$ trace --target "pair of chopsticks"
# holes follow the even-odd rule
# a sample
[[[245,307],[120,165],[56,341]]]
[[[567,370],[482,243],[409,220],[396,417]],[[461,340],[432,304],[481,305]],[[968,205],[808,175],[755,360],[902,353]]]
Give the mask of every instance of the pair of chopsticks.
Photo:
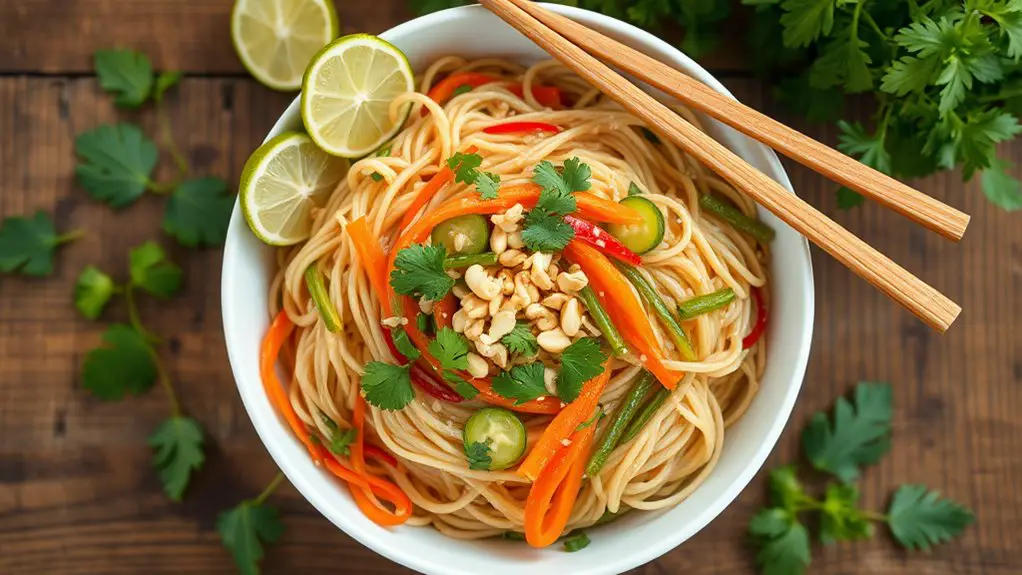
[[[960,240],[968,224],[969,216],[859,162],[767,116],[722,95],[706,85],[616,41],[527,0],[479,0],[482,4],[619,104],[751,198],[938,331],[945,332],[961,311],[957,304],[812,207],[620,75],[595,57],[602,58],[693,108],[728,125],[820,173],[888,207],[953,241]]]

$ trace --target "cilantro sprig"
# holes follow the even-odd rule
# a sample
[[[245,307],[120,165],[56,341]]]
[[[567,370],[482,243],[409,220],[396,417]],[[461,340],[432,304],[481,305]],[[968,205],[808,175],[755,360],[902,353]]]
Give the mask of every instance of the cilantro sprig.
[[[455,173],[455,181],[475,186],[482,200],[497,199],[501,180],[499,175],[479,170],[483,159],[481,155],[475,153],[467,154],[457,152],[447,160],[447,166]]]
[[[57,247],[80,238],[85,234],[79,230],[58,235],[50,216],[40,210],[31,218],[16,216],[5,218],[0,226],[0,273],[18,273],[30,276],[47,276],[53,272],[53,257]]]
[[[283,473],[278,472],[276,476],[257,497],[242,502],[234,508],[219,514],[217,521],[217,529],[224,546],[231,552],[238,570],[245,575],[256,575],[260,573],[259,564],[265,555],[263,545],[277,541],[283,533],[284,529],[276,509],[266,505],[266,499],[277,489],[284,479]]]
[[[147,192],[168,195],[162,229],[186,247],[223,245],[234,198],[223,179],[214,177],[188,178],[190,167],[186,157],[176,145],[166,105],[167,91],[180,82],[182,74],[176,71],[166,71],[156,74],[148,57],[144,54],[129,50],[106,50],[95,53],[96,72],[101,86],[116,97],[115,102],[120,107],[138,108],[152,100],[160,139],[177,167],[178,179],[157,182],[153,177],[159,158],[159,150],[155,142],[146,136],[138,125],[126,122],[99,125],[76,136],[75,151],[78,161],[75,171],[77,181],[92,197],[116,209],[131,205]]]
[[[541,191],[536,206],[526,214],[521,238],[529,250],[549,252],[562,250],[574,236],[574,229],[561,217],[576,211],[576,202],[572,192],[589,190],[590,186],[591,169],[577,158],[569,158],[560,169],[548,161],[541,162],[535,167],[532,181],[541,187]]]
[[[769,476],[770,507],[761,510],[751,520],[748,527],[751,542],[757,548],[756,561],[765,575],[799,575],[805,572],[812,560],[810,532],[800,517],[808,512],[818,514],[819,540],[826,544],[867,539],[874,535],[873,523],[883,523],[887,525],[896,542],[908,549],[926,549],[956,537],[974,520],[972,513],[960,505],[921,485],[903,485],[896,491],[885,514],[859,508],[860,492],[855,485],[845,481],[827,484],[822,500],[814,497],[798,478],[795,465],[772,469]],[[890,385],[866,382],[857,385],[854,392],[854,406],[843,398],[838,400],[831,418],[817,412],[804,434],[803,448],[815,467],[845,480],[857,479],[860,465],[874,462],[888,450],[892,411]]]
[[[397,253],[395,260],[395,268],[390,277],[390,284],[398,294],[420,297],[433,301],[440,301],[453,287],[456,281],[448,275],[444,267],[444,261],[446,257],[446,250],[442,244],[434,245],[413,244]]]
[[[585,382],[603,373],[604,369],[603,365],[608,356],[601,348],[599,341],[594,338],[583,337],[577,340],[563,350],[560,356],[561,368],[557,380],[557,389],[558,395],[563,402],[569,403],[577,399]]]

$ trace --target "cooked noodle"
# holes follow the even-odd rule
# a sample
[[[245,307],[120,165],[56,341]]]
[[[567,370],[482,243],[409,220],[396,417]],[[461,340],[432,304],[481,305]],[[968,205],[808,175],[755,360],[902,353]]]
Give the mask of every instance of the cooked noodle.
[[[455,56],[436,61],[421,76],[420,92],[403,95],[390,106],[394,116],[412,108],[405,128],[395,137],[390,157],[368,157],[356,162],[322,209],[316,211],[311,239],[301,245],[278,251],[279,272],[272,283],[271,314],[284,307],[297,329],[280,357],[290,380],[290,401],[303,422],[327,438],[331,432],[319,413],[348,428],[363,366],[371,360],[393,361],[382,334],[380,305],[343,226],[363,215],[386,251],[399,233],[398,226],[415,194],[454,152],[477,145],[486,171],[500,174],[502,186],[529,182],[534,165],[545,159],[557,164],[576,156],[592,168],[592,193],[614,200],[623,198],[634,181],[667,216],[665,241],[643,257],[642,271],[669,303],[728,287],[738,296],[724,308],[700,316],[685,325],[699,361],[668,360],[667,367],[686,373],[676,390],[634,440],[616,447],[598,476],[585,481],[566,528],[589,527],[607,512],[672,507],[692,493],[712,470],[721,453],[726,427],[739,419],[755,395],[764,366],[766,340],[745,351],[742,342],[756,316],[750,290],[755,286],[766,299],[768,247],[699,212],[698,194],[711,192],[727,198],[747,214],[755,214],[754,204],[668,142],[654,142],[643,134],[642,124],[556,62],[543,62],[528,68],[495,58],[468,62]],[[482,402],[445,403],[416,390],[416,400],[400,411],[385,411],[368,405],[367,438],[398,456],[398,466],[379,469],[406,492],[416,507],[409,524],[432,526],[455,538],[479,538],[522,529],[529,482],[512,470],[484,471],[468,470],[462,443],[462,426]],[[454,71],[484,71],[524,82],[524,100],[495,83],[454,97],[442,107],[424,95],[438,78]],[[330,297],[342,320],[341,333],[328,332],[308,294],[303,274],[310,265],[318,265]],[[634,356],[626,357],[632,363],[614,358],[611,378],[599,402],[612,415],[640,369]],[[560,134],[523,135],[486,135],[482,129],[510,115],[521,121],[547,122],[565,128]],[[529,85],[557,86],[575,102],[568,110],[546,110],[533,98]],[[427,211],[453,197],[476,192],[458,182],[445,187],[425,206]],[[532,446],[552,416],[520,414]],[[674,349],[660,324],[651,322],[664,350]],[[681,107],[677,113],[698,127],[699,118]]]

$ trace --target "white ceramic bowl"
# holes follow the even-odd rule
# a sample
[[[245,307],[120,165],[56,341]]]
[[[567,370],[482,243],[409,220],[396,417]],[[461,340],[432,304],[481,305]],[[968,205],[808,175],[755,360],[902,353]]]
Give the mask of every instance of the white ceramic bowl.
[[[275,413],[263,391],[258,370],[258,345],[267,325],[267,290],[273,271],[272,251],[251,234],[236,204],[225,246],[222,281],[223,322],[229,356],[242,400],[262,441],[287,478],[321,513],[350,536],[384,556],[420,572],[439,575],[521,575],[524,567],[530,575],[616,574],[648,562],[679,545],[717,516],[747,485],[774,446],[792,410],[806,368],[813,324],[814,292],[808,245],[804,238],[762,209],[761,217],[778,231],[773,247],[772,286],[767,367],[760,392],[743,418],[727,432],[722,456],[708,479],[686,500],[675,508],[659,512],[634,512],[613,523],[590,531],[593,543],[581,553],[564,553],[559,546],[537,551],[522,543],[495,540],[461,541],[447,538],[431,528],[403,527],[385,530],[366,519],[340,484],[311,462],[304,448]],[[504,56],[526,63],[548,58],[546,53],[480,6],[447,10],[413,20],[380,35],[406,52],[414,69],[419,70],[438,57],[454,53],[465,57]],[[631,25],[582,9],[550,5],[551,9],[609,35],[683,71],[727,95],[728,91],[700,66],[668,44]],[[790,189],[789,181],[773,151],[711,120],[708,124],[714,137],[743,158]],[[278,120],[267,139],[286,131],[302,129],[297,98]]]

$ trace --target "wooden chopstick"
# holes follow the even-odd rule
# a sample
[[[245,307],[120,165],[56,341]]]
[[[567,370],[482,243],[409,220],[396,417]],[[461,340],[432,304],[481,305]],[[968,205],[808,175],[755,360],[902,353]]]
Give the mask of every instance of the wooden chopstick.
[[[813,170],[878,202],[953,241],[961,240],[969,221],[969,215],[943,203],[775,120],[646,55],[567,18],[554,13],[528,0],[511,0],[515,5],[589,53],[630,73],[691,107],[765,144]]]
[[[640,119],[661,135],[665,136],[687,153],[714,171],[740,191],[744,192],[856,273],[871,283],[936,330],[944,333],[962,309],[948,298],[885,256],[753,167],[705,133],[685,121],[664,105],[516,5],[516,0],[481,0],[482,4]]]

